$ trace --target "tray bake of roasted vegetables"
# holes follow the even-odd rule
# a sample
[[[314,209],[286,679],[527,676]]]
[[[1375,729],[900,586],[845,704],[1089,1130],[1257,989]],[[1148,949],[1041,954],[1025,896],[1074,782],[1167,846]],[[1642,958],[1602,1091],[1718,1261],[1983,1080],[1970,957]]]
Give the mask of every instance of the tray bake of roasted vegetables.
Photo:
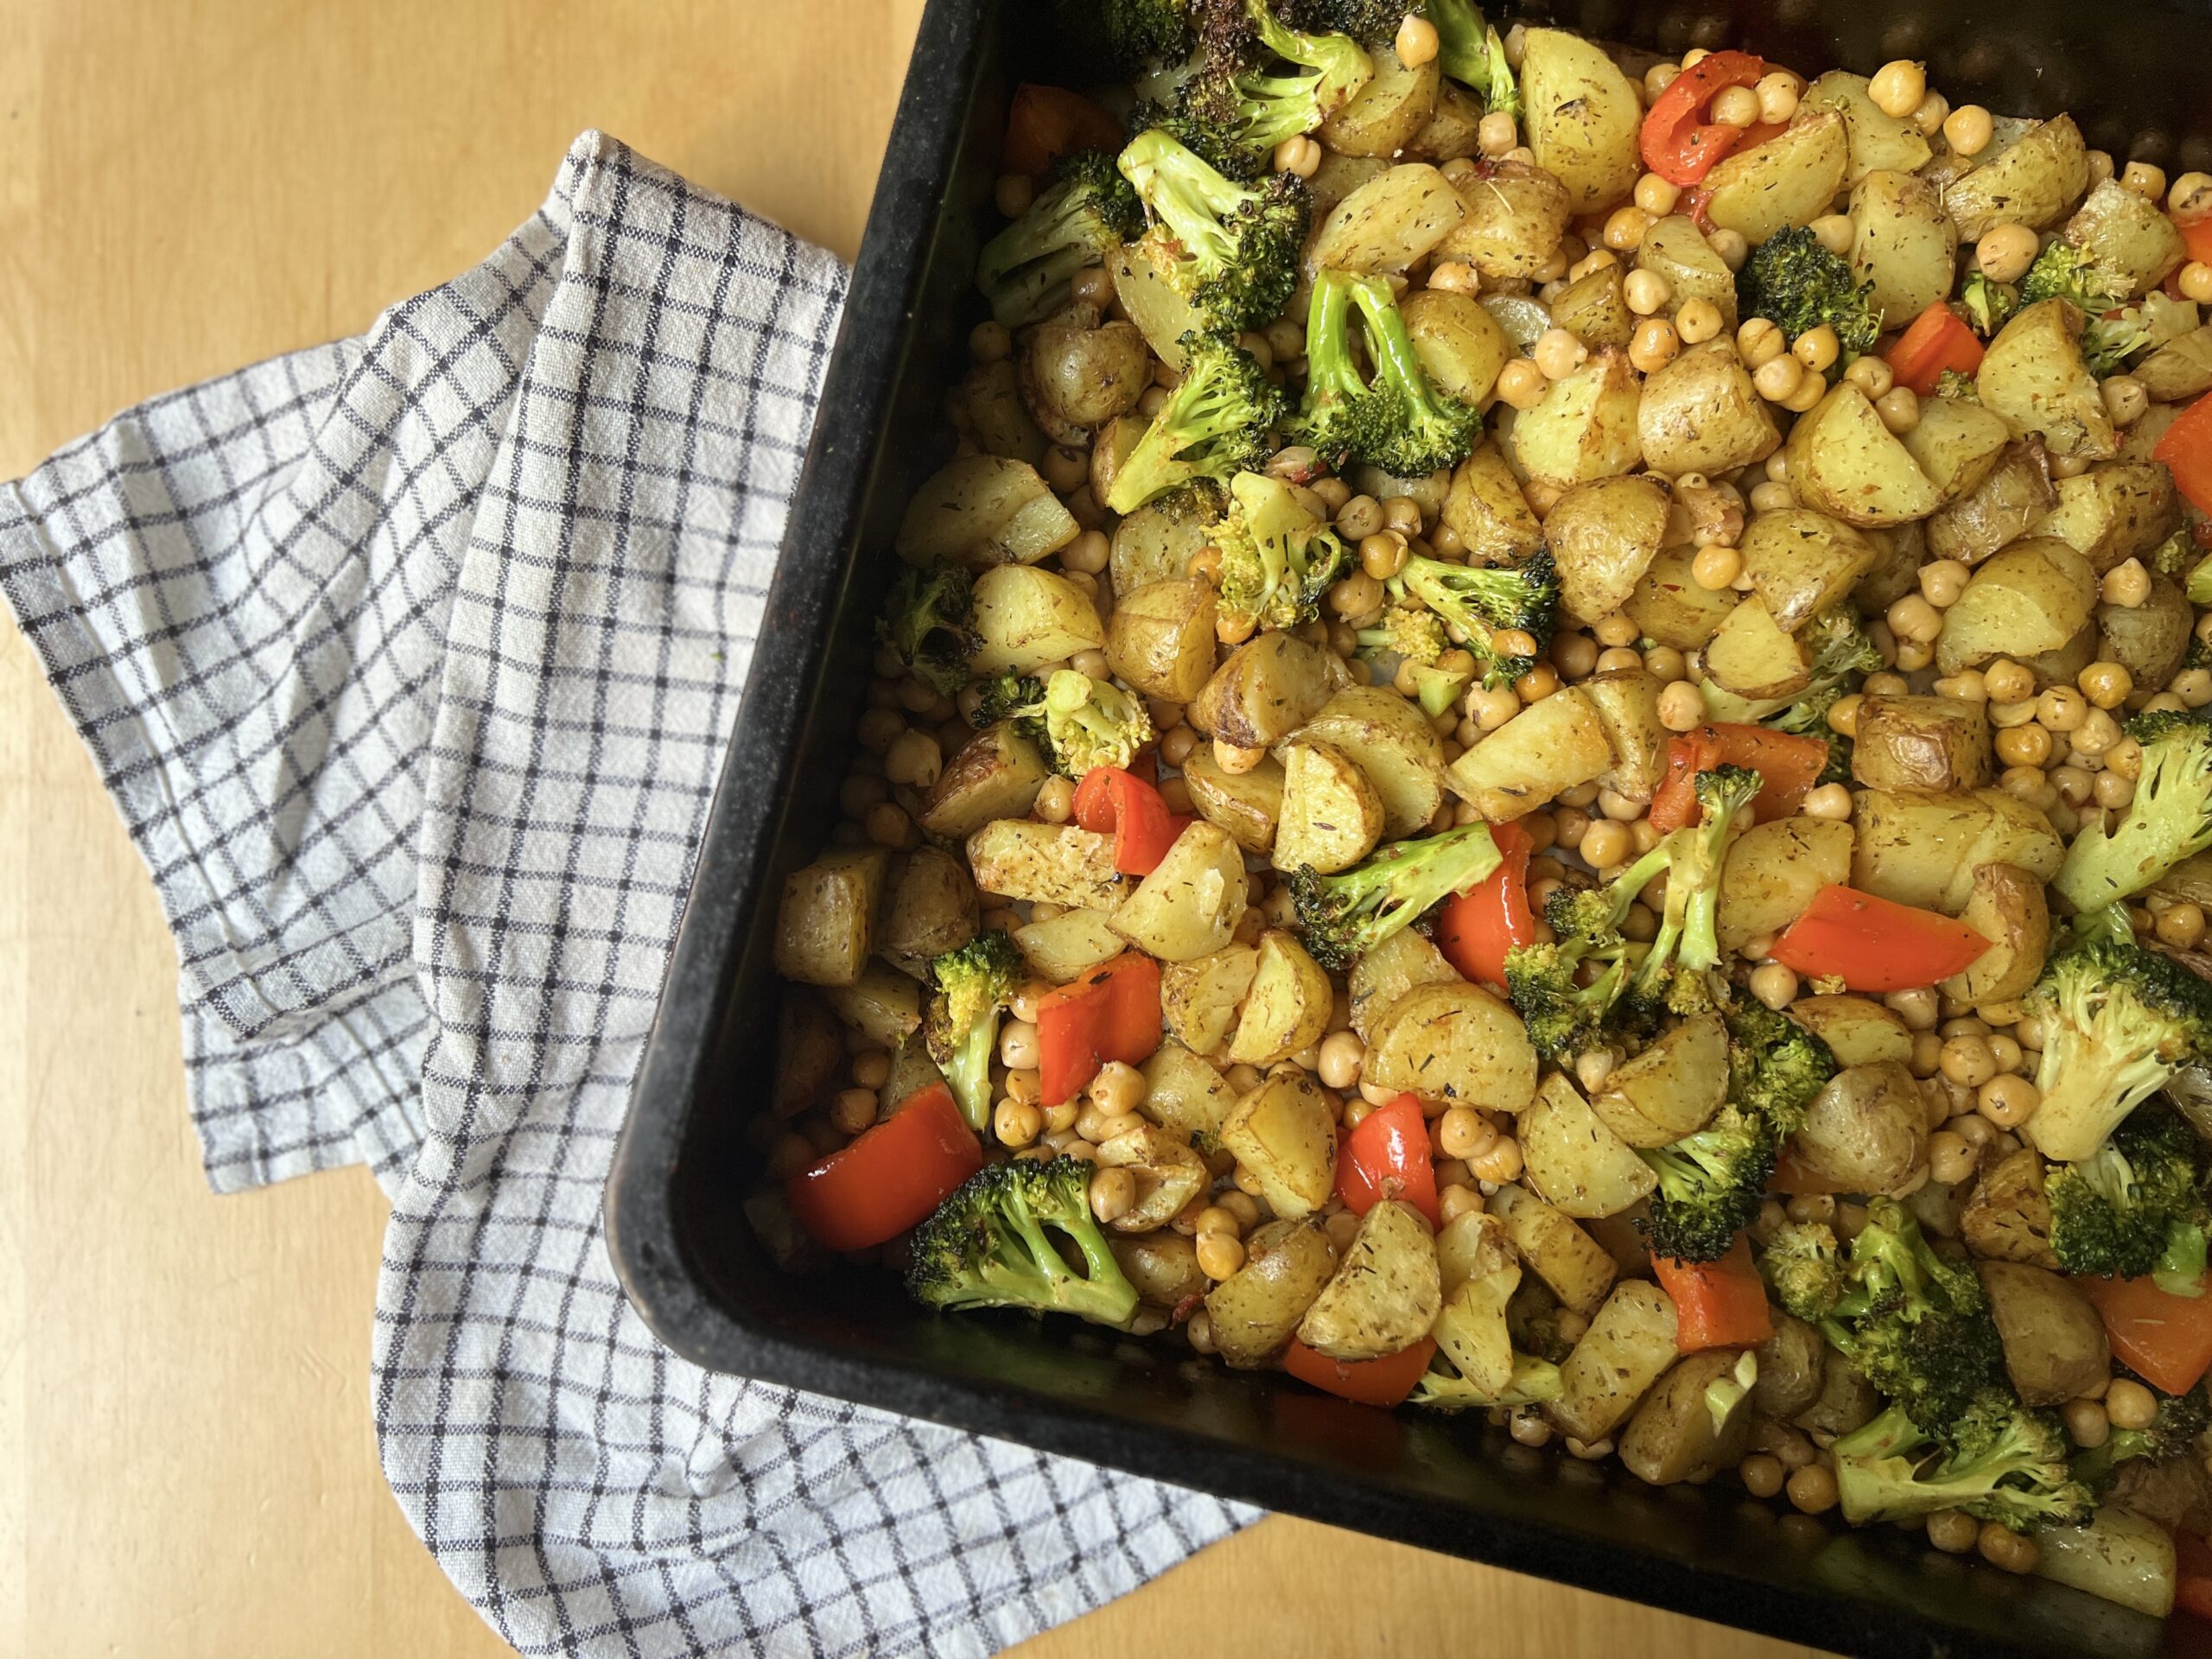
[[[906,510],[839,823],[780,893],[779,1064],[748,1133],[766,1163],[747,1213],[784,1265],[877,1268],[950,1318],[1081,1319],[1382,1409],[1458,1414],[1658,1484],[1726,1479],[1807,1514],[1923,1528],[1929,1543],[2158,1612],[2212,1610],[2208,1170],[2212,1170],[2212,181],[2092,150],[2069,116],[2025,121],[1947,99],[1913,61],[1811,78],[1739,51],[1629,54],[1550,28],[1488,24],[1465,0],[1072,0],[1060,10],[1111,86],[1018,90],[944,454]]]

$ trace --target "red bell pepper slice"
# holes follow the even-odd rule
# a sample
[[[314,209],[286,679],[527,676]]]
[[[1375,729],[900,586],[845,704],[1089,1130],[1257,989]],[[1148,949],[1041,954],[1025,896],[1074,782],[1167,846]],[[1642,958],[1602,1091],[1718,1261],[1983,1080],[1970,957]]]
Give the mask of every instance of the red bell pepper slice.
[[[1690,1263],[1656,1255],[1650,1259],[1658,1281],[1675,1305],[1678,1352],[1688,1353],[1716,1347],[1751,1347],[1773,1336],[1772,1316],[1763,1282],[1754,1265],[1746,1237],[1738,1234],[1728,1254],[1711,1262]]]
[[[1120,125],[1107,111],[1087,97],[1059,86],[1025,83],[1017,87],[1011,102],[1006,140],[1001,156],[1001,172],[1025,175],[1041,182],[1061,156],[1081,149],[1117,150],[1127,139]]]
[[[891,1117],[868,1129],[848,1146],[816,1161],[787,1180],[786,1195],[792,1211],[810,1236],[825,1249],[842,1252],[882,1244],[924,1219],[982,1165],[982,1144],[965,1122],[950,1087],[938,1081],[909,1096]]]
[[[1827,765],[1828,745],[1823,740],[1776,731],[1751,723],[1722,722],[1703,726],[1674,739],[1669,747],[1667,771],[1648,815],[1654,829],[1663,834],[1697,822],[1701,815],[1694,788],[1697,773],[1724,765],[1744,766],[1761,772],[1763,785],[1752,805],[1755,821],[1765,822],[1794,815]]]
[[[1446,899],[1440,909],[1435,940],[1449,962],[1465,977],[1503,988],[1505,957],[1510,950],[1535,943],[1537,924],[1528,897],[1528,873],[1534,840],[1521,823],[1514,821],[1491,825],[1491,836],[1501,855],[1501,864],[1480,883]]]
[[[2079,1276],[2070,1281],[2098,1308],[2114,1356],[2159,1390],[2176,1395],[2186,1393],[2212,1368],[2212,1295],[2176,1296],[2160,1288],[2152,1279],[2115,1280]]]
[[[2190,405],[2163,433],[2153,450],[2153,458],[2169,467],[2179,492],[2201,511],[2212,512],[2212,394],[2208,394]]]
[[[1884,356],[1897,384],[1907,386],[1923,397],[1933,393],[1942,373],[1947,370],[1972,374],[1979,368],[1986,349],[1971,327],[1954,313],[1946,302],[1939,301],[1923,312]]]
[[[2188,262],[2212,264],[2212,216],[2202,216],[2185,222],[2176,219],[2175,223],[2183,239]]]
[[[1163,1039],[1159,963],[1141,951],[1127,951],[1040,999],[1038,1016],[1041,1102],[1050,1107],[1073,1098],[1106,1062],[1117,1061],[1135,1065],[1152,1056]]]
[[[1991,942],[1969,925],[1934,912],[1898,903],[1842,885],[1831,884],[1820,889],[1805,912],[1780,935],[1771,952],[1775,960],[1805,977],[1840,977],[1851,991],[1885,993],[1931,985],[1963,971],[1989,949]]]
[[[1400,1352],[1366,1361],[1340,1361],[1321,1354],[1294,1338],[1283,1358],[1284,1369],[1294,1376],[1314,1387],[1359,1403],[1387,1408],[1402,1403],[1418,1383],[1437,1347],[1433,1338],[1425,1337]]]
[[[1428,1127],[1416,1096],[1406,1092],[1366,1115],[1344,1139],[1338,1158],[1336,1191],[1348,1210],[1363,1216],[1378,1202],[1395,1198],[1418,1210],[1434,1227],[1442,1224]]]
[[[1151,874],[1192,819],[1171,813],[1157,787],[1128,772],[1103,766],[1088,771],[1075,792],[1072,815],[1079,827],[1093,833],[1115,835],[1115,867],[1120,873],[1141,876]]]
[[[1717,94],[1731,86],[1753,86],[1767,72],[1764,60],[1746,53],[1726,51],[1712,54],[1675,77],[1652,103],[1639,131],[1639,147],[1647,168],[1679,188],[1697,184],[1717,162],[1746,143],[1746,130],[1704,121]]]

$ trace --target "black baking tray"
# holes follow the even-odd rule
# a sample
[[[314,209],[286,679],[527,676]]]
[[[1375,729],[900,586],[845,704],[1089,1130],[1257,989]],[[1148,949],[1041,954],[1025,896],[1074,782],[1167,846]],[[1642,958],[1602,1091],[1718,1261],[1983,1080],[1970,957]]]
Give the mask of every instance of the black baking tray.
[[[610,1247],[629,1297],[669,1347],[707,1368],[825,1393],[1821,1648],[1885,1656],[2139,1656],[2200,1650],[2208,1625],[2152,1620],[2069,1590],[1929,1551],[1917,1530],[1849,1531],[1748,1499],[1732,1478],[1655,1491],[1620,1469],[1522,1448],[1478,1421],[1377,1411],[1087,1327],[993,1314],[945,1319],[917,1310],[888,1273],[848,1270],[797,1279],[774,1267],[740,1211],[761,1156],[743,1136],[772,1065],[775,994],[770,941],[781,881],[826,840],[870,673],[872,616],[893,571],[893,534],[911,491],[949,452],[944,393],[965,369],[964,337],[982,310],[969,287],[1011,87],[1022,79],[1084,79],[1056,54],[1041,1],[931,0],[922,20],[760,637],[658,1014],[605,1198]],[[2183,4],[1866,4],[1847,0],[1777,0],[1734,10],[1592,3],[1538,15],[1600,38],[1675,54],[1693,45],[1747,47],[1802,71],[1923,57],[1933,86],[2011,114],[2073,110],[2094,143],[2174,168],[2207,165],[2212,35],[2202,0]]]

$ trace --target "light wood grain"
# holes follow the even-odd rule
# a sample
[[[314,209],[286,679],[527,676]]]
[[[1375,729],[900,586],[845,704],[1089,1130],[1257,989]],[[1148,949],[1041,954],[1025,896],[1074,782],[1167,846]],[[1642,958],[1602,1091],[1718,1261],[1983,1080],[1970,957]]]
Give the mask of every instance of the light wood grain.
[[[145,875],[21,639],[0,626],[0,1656],[476,1656],[504,1652],[410,1535],[378,1471],[366,1393],[369,1320],[385,1205],[365,1174],[348,1170],[220,1201],[206,1191],[183,1110],[172,953]],[[856,245],[920,0],[371,0],[283,5],[245,0],[10,0],[0,19],[0,472],[11,475],[128,402],[256,358],[362,328],[380,308],[467,267],[537,206],[570,137],[593,124],[850,257]],[[1036,1659],[1166,1650],[1199,1638],[1217,1655],[1491,1654],[1781,1655],[1784,1649],[1553,1586],[1300,1523],[1272,1522],[1024,1650]]]

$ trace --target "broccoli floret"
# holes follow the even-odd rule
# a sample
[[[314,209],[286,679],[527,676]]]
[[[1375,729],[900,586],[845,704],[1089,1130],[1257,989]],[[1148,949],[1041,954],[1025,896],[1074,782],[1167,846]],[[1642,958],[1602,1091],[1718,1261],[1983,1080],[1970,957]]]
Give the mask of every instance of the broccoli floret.
[[[1738,999],[1724,1011],[1730,1038],[1728,1099],[1770,1122],[1778,1142],[1802,1128],[1809,1103],[1840,1069],[1834,1053],[1822,1039],[1783,1014],[1750,999]]]
[[[2018,302],[2021,308],[2054,298],[2066,299],[2093,316],[2126,299],[2126,280],[2114,278],[2100,266],[2093,255],[2062,238],[2054,239],[2042,249],[2018,284]]]
[[[1959,370],[1946,368],[1939,372],[1934,394],[1938,398],[1980,404],[1978,384],[1973,376]]]
[[[2148,888],[2180,861],[2212,846],[2212,709],[2139,715],[2128,722],[2127,732],[2142,747],[2142,769],[2132,799],[2118,827],[2109,831],[2086,824],[2070,844],[2052,886],[2078,911],[2094,910]]]
[[[1952,1508],[2019,1530],[2046,1521],[2076,1522],[2088,1518],[2094,1498],[2068,1466],[2066,1433],[2051,1414],[2024,1408],[2003,1389],[1990,1389],[1976,1397],[1946,1448],[1897,1405],[1833,1445],[1843,1516],[1853,1523],[1904,1520]]]
[[[2028,1015],[2040,1021],[2045,1042],[2037,1078],[2042,1098],[2024,1131],[2047,1160],[2077,1163],[2092,1156],[2128,1115],[2184,1065],[2203,1058],[2212,1047],[2212,986],[2177,963],[2131,942],[2093,937],[2072,938],[2053,953],[2028,1000]]]
[[[1518,83],[1497,28],[1486,23],[1479,11],[1465,0],[1425,0],[1419,10],[1439,31],[1439,60],[1444,73],[1471,89],[1482,101],[1486,111],[1519,117],[1522,111]]]
[[[1533,1045],[1548,1058],[1563,1059],[1598,1043],[1606,1035],[1627,981],[1630,949],[1618,930],[1644,886],[1667,868],[1677,842],[1670,836],[1602,887],[1582,891],[1557,888],[1546,903],[1546,919],[1555,935],[1552,942],[1514,948],[1505,957],[1507,986]],[[1590,969],[1587,984],[1577,985],[1586,966]]]
[[[2192,604],[2201,607],[2212,607],[2212,555],[2207,555],[2193,566],[2185,582],[2184,591]],[[2186,540],[2186,532],[2183,531],[2169,540]]]
[[[2170,1294],[2199,1295],[2207,1261],[2206,1229],[2212,1222],[2202,1189],[2197,1136],[2177,1112],[2148,1102],[2121,1122],[2105,1146],[2082,1161],[2055,1167],[2046,1183],[2051,1211],[2050,1245],[2063,1268],[2071,1274],[2125,1278],[2152,1275]]]
[[[1231,480],[1232,508],[1212,537],[1221,556],[1218,601],[1222,614],[1246,630],[1288,630],[1316,618],[1327,589],[1343,571],[1350,554],[1338,535],[1306,509],[1287,482],[1267,474],[1243,471]]]
[[[971,1128],[982,1131],[988,1119],[992,1102],[990,1065],[995,1049],[1000,1016],[1026,971],[1020,952],[1006,932],[995,930],[981,932],[965,946],[938,957],[931,962],[931,977],[936,988],[930,1005],[925,1033],[928,1052],[942,1071]]]
[[[980,725],[988,726],[1002,721],[1012,721],[1019,733],[1042,751],[1051,752],[1044,719],[1045,687],[1042,680],[1033,676],[1019,676],[1007,671],[981,683],[976,718]]]
[[[1333,30],[1350,36],[1368,48],[1377,49],[1391,46],[1407,13],[1414,9],[1408,0],[1273,0],[1273,10],[1301,29]]]
[[[1499,1407],[1536,1405],[1561,1396],[1564,1380],[1558,1366],[1551,1362],[1516,1352],[1510,1383],[1503,1390],[1489,1391],[1478,1388],[1441,1360],[1433,1361],[1409,1398],[1411,1403],[1448,1411]]]
[[[1434,719],[1459,702],[1476,677],[1471,667],[1449,667],[1414,663],[1407,671],[1415,687],[1415,698],[1424,712]]]
[[[1785,1223],[1771,1235],[1758,1258],[1760,1271],[1784,1309],[1795,1317],[1819,1326],[1832,1319],[1849,1284],[1846,1267],[1832,1228],[1822,1223]]]
[[[1377,448],[1390,413],[1386,393],[1367,381],[1355,359],[1352,325],[1356,311],[1351,292],[1352,277],[1346,273],[1325,269],[1317,275],[1310,294],[1306,333],[1306,375],[1294,429],[1298,437],[1333,462],[1357,452]]]
[[[1977,1278],[1970,1267],[1948,1261],[1929,1247],[1916,1221],[1899,1201],[1885,1197],[1872,1200],[1866,1222],[1849,1247],[1846,1289],[1821,1328],[1829,1339],[1875,1386],[1903,1407],[1914,1421],[1936,1437],[1950,1440],[1953,1427],[1980,1391],[1996,1384],[2002,1376],[2002,1347]]]
[[[2201,1436],[2212,1423],[2212,1399],[2202,1381],[2179,1396],[2152,1389],[2157,1397],[2156,1414],[2152,1426],[2140,1429],[2113,1429],[2103,1445],[2075,1452],[2071,1467],[2076,1478],[2100,1497],[2109,1489],[2122,1464],[2144,1457],[2162,1462],[2192,1454]]]
[[[1014,1159],[988,1166],[955,1191],[912,1235],[907,1285],[917,1300],[934,1308],[1006,1306],[1071,1313],[1093,1323],[1124,1327],[1137,1309],[1139,1294],[1116,1261],[1091,1213],[1088,1198],[1091,1164],[1064,1155],[1051,1160]],[[1060,1239],[1073,1246],[1082,1261],[1082,1272],[1071,1268],[1058,1246]]]
[[[1071,60],[1104,71],[1102,79],[1132,79],[1152,67],[1184,58],[1192,47],[1188,0],[1054,0],[1057,26],[1069,41]]]
[[[1770,1125],[1758,1115],[1726,1103],[1703,1128],[1660,1148],[1639,1148],[1639,1155],[1656,1173],[1659,1184],[1649,1200],[1649,1214],[1637,1224],[1655,1255],[1689,1262],[1712,1262],[1727,1254],[1738,1235],[1755,1219],[1779,1148]]]
[[[2014,285],[1994,282],[1978,271],[1968,274],[1962,285],[1957,307],[1976,334],[1986,339],[1993,338],[2018,310],[2021,298]]]
[[[1722,961],[1717,938],[1717,907],[1722,867],[1732,820],[1748,809],[1764,785],[1761,774],[1750,768],[1726,766],[1697,774],[1694,787],[1703,810],[1700,822],[1673,833],[1660,845],[1672,847],[1665,903],[1656,936],[1630,975],[1626,995],[1653,1011],[1663,1004],[1679,1012],[1694,1012],[1709,1001],[1698,990],[1705,975]]]
[[[1311,131],[1350,101],[1374,76],[1373,62],[1357,41],[1342,33],[1311,33],[1287,27],[1259,0],[1243,0],[1244,18],[1235,18],[1235,0],[1217,0],[1213,14],[1231,14],[1217,23],[1209,17],[1205,63],[1183,86],[1171,130],[1189,147],[1233,173],[1245,174],[1286,140]]]
[[[1357,637],[1361,646],[1369,650],[1392,653],[1418,665],[1433,665],[1450,646],[1443,622],[1433,612],[1417,607],[1397,606],[1385,609],[1377,626],[1358,631]]]
[[[1154,734],[1144,702],[1111,682],[1096,680],[1075,670],[1059,670],[1045,680],[1005,674],[984,684],[979,712],[985,723],[1008,719],[1050,755],[1056,771],[1078,779],[1096,766],[1125,768]]]
[[[968,684],[968,660],[978,642],[973,629],[969,578],[960,567],[947,565],[926,571],[908,568],[901,569],[877,626],[878,639],[897,656],[910,673],[942,696],[951,696]]]
[[[1738,307],[1741,315],[1763,317],[1777,324],[1791,340],[1823,324],[1834,329],[1840,348],[1836,370],[1872,348],[1880,331],[1881,312],[1872,304],[1872,281],[1858,282],[1847,261],[1824,246],[1808,228],[1801,226],[1783,230],[1754,250],[1736,276]]]
[[[1437,903],[1486,879],[1502,859],[1485,824],[1475,823],[1424,838],[1387,844],[1355,868],[1335,875],[1320,875],[1309,866],[1291,874],[1291,887],[1300,932],[1309,951],[1324,967],[1343,970]]]
[[[1307,375],[1298,423],[1299,436],[1333,463],[1350,457],[1402,475],[1424,474],[1465,458],[1480,431],[1479,413],[1429,384],[1386,281],[1328,270],[1317,276],[1309,304],[1306,338]],[[1353,355],[1351,320],[1357,309],[1374,378],[1363,378]]]
[[[1487,686],[1500,686],[1529,673],[1551,642],[1560,591],[1556,569],[1549,551],[1540,549],[1519,565],[1490,567],[1457,563],[1418,555],[1410,556],[1392,584],[1419,601],[1464,637]],[[1508,631],[1525,633],[1535,646],[1531,652],[1502,651],[1497,636]]]
[[[998,322],[1010,329],[1037,322],[1060,308],[1068,300],[1068,282],[1078,270],[1100,263],[1115,249],[1141,235],[1144,228],[1143,211],[1135,191],[1116,168],[1115,157],[1101,151],[1081,151],[1062,159],[1055,184],[1039,195],[1020,218],[985,245],[979,257],[976,280]]]
[[[1194,331],[1181,336],[1185,365],[1182,378],[1115,476],[1106,504],[1116,513],[1127,515],[1161,494],[1200,479],[1224,479],[1260,460],[1266,452],[1268,433],[1283,416],[1282,394],[1268,382],[1255,359],[1236,346],[1234,336],[1224,332]]]
[[[1154,128],[1139,135],[1122,153],[1117,162],[1154,222],[1136,245],[1209,323],[1230,331],[1264,325],[1274,319],[1295,286],[1311,201],[1303,179],[1287,171],[1249,185],[1229,178],[1165,130]]]
[[[1834,741],[1835,735],[1827,726],[1827,712],[1844,696],[1855,690],[1863,677],[1883,668],[1880,654],[1865,632],[1857,612],[1847,602],[1831,607],[1804,625],[1799,637],[1811,654],[1810,679],[1806,689],[1787,698],[1751,699],[1725,690],[1709,677],[1700,690],[1708,715],[1715,721],[1769,723],[1777,729]]]

